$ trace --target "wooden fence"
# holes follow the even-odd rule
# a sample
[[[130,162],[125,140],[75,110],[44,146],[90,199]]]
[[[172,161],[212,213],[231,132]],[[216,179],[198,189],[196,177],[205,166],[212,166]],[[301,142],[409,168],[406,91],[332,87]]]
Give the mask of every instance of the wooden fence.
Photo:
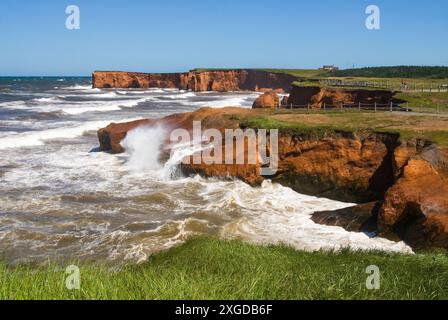
[[[432,83],[405,83],[394,81],[373,81],[351,80],[329,79],[324,79],[319,81],[323,85],[329,86],[344,87],[367,87],[372,88],[385,89],[397,91],[416,92],[448,92],[448,82]]]

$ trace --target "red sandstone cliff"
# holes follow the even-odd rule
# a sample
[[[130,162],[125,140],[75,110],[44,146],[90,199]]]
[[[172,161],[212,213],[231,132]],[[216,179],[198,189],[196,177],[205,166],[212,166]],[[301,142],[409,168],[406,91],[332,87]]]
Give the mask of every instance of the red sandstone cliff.
[[[222,70],[200,71],[192,71],[185,73],[171,73],[161,74],[145,73],[123,72],[106,72],[98,71],[93,73],[92,78],[92,84],[94,88],[149,88],[153,87],[164,88],[176,88],[198,92],[211,91],[225,92],[232,91],[264,91],[268,90],[289,91],[291,87],[291,83],[297,79],[294,76],[257,70]]]
[[[260,184],[266,177],[302,193],[355,202],[373,202],[338,212],[319,213],[315,218],[317,222],[342,226],[358,231],[367,225],[384,236],[394,239],[401,239],[415,247],[448,247],[448,168],[446,152],[430,142],[418,140],[401,141],[397,134],[368,132],[361,134],[346,132],[340,132],[317,137],[303,133],[282,133],[279,138],[279,167],[275,176],[265,177],[260,175],[260,165],[214,164],[182,164],[181,169],[187,174],[198,174],[223,178],[236,177],[254,185]],[[254,111],[235,108],[215,109],[205,108],[194,112],[172,115],[158,121],[167,127],[191,129],[193,120],[200,120],[204,129],[209,128],[241,128],[240,118],[249,115]],[[112,124],[98,132],[101,149],[122,152],[120,141],[126,136],[126,132],[142,124],[155,124],[151,119],[125,124]]]
[[[92,76],[92,84],[93,88],[149,88],[153,87],[166,88],[180,88],[181,84],[181,74],[171,73],[173,74],[152,74],[129,72],[94,72]]]

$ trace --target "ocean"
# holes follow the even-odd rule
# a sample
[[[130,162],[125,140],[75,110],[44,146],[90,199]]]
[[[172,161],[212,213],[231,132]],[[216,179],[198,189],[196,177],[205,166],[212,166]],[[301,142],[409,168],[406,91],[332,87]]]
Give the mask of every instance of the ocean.
[[[347,207],[351,204],[299,194],[288,188],[266,181],[259,187],[252,187],[240,181],[223,181],[196,176],[186,177],[175,173],[184,150],[179,150],[165,163],[160,163],[157,157],[163,135],[157,127],[128,138],[125,144],[143,146],[119,155],[99,152],[96,131],[112,122],[121,122],[145,118],[158,118],[174,113],[185,112],[208,106],[218,108],[229,106],[250,108],[258,94],[248,92],[234,93],[196,93],[177,90],[158,89],[140,90],[108,90],[92,89],[90,78],[61,77],[41,78],[0,78],[0,222],[0,259],[9,264],[28,263],[39,263],[54,259],[105,261],[118,264],[143,262],[152,254],[179,244],[192,235],[213,235],[225,238],[236,238],[262,244],[283,242],[298,249],[310,250],[347,248],[367,250],[373,249],[400,252],[412,252],[406,245],[379,238],[371,238],[363,233],[348,232],[341,228],[315,224],[310,218],[312,212]]]

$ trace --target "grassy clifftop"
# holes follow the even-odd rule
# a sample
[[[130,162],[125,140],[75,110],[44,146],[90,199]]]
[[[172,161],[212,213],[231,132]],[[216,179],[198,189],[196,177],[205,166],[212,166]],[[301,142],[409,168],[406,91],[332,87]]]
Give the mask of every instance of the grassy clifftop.
[[[313,253],[298,251],[285,246],[257,246],[237,241],[226,241],[210,238],[197,238],[171,250],[155,255],[142,265],[127,266],[117,271],[106,266],[79,262],[81,279],[80,290],[66,290],[64,269],[48,266],[37,268],[23,266],[14,268],[0,267],[0,299],[448,299],[448,257],[441,253],[425,253],[414,255],[404,255],[375,252],[355,252],[344,250],[338,253],[330,252],[317,252]],[[380,290],[370,290],[366,288],[366,268],[371,265],[379,266],[380,274]]]
[[[363,77],[386,78],[416,78],[439,79],[444,79],[448,78],[448,67],[440,66],[390,66],[386,67],[372,67],[352,69],[348,69],[335,71],[330,73],[329,76],[340,77]]]
[[[277,129],[284,131],[302,133],[314,133],[318,136],[327,133],[338,131],[356,132],[371,131],[397,133],[404,139],[420,138],[432,141],[444,147],[448,147],[448,115],[423,115],[411,114],[403,112],[378,112],[340,111],[336,110],[330,111],[315,110],[309,111],[301,109],[292,110],[284,109],[276,111],[253,111],[240,116],[240,121],[244,127],[271,129]]]

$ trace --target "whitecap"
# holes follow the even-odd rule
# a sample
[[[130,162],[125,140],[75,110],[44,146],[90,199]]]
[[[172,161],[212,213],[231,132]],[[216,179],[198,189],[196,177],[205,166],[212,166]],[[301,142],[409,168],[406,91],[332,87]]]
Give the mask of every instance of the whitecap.
[[[103,121],[92,121],[74,126],[65,126],[46,130],[25,132],[1,137],[0,140],[0,149],[4,149],[24,147],[37,146],[45,144],[46,141],[56,139],[67,139],[81,136],[86,132],[96,130],[106,126],[113,121],[108,120]],[[142,119],[140,118],[135,118],[131,119],[121,120],[124,122]]]

